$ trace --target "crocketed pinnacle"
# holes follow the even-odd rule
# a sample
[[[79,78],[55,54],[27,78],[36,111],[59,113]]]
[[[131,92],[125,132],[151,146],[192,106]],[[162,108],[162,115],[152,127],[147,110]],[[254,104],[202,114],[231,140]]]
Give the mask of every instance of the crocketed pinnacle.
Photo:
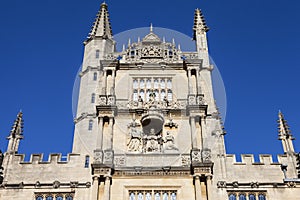
[[[108,7],[106,3],[104,3],[106,2],[102,3],[99,11],[96,18],[92,28],[89,34],[88,39],[88,40],[93,38],[96,37],[101,37],[105,39],[108,38],[112,39],[112,31],[110,22],[109,18]]]
[[[20,111],[17,115],[17,117],[13,124],[12,129],[10,132],[10,136],[14,138],[17,136],[22,136],[23,130],[23,123],[24,125],[23,117],[23,113]]]
[[[196,9],[195,11],[194,20],[194,24],[193,31],[194,29],[194,34],[193,38],[196,39],[196,33],[199,32],[197,33],[205,32],[209,31],[209,27],[206,24],[205,18],[204,17],[200,9]]]
[[[279,119],[277,120],[278,124],[279,140],[288,139],[294,140],[292,139],[294,139],[287,122],[284,118],[284,116],[280,110],[278,114]]]

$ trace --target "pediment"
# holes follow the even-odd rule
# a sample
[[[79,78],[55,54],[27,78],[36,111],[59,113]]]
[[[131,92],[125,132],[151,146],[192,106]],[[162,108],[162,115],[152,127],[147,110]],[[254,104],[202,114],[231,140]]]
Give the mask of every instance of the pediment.
[[[144,37],[142,41],[148,43],[160,43],[161,41],[161,39],[155,34],[151,32],[152,33],[150,33]]]

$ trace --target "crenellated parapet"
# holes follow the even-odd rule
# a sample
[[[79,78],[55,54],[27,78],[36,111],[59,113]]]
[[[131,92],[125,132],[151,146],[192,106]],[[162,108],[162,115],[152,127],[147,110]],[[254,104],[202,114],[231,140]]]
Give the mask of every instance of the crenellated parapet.
[[[62,154],[50,154],[48,159],[44,159],[42,154],[31,154],[29,161],[25,160],[25,154],[16,154],[14,155],[6,154],[5,160],[9,160],[9,161],[5,168],[4,180],[3,183],[6,184],[18,183],[24,181],[32,183],[37,181],[42,182],[56,181],[64,182],[74,180],[81,182],[85,182],[90,181],[85,178],[91,173],[91,169],[89,163],[86,163],[88,159],[86,155],[74,154],[69,154],[65,157],[62,156]],[[74,179],[74,174],[79,174],[82,176],[79,176]]]
[[[241,154],[241,161],[237,161],[236,155],[230,154],[225,156],[226,175],[229,181],[233,181],[238,180],[242,182],[250,179],[254,181],[264,182],[269,181],[282,182],[286,177],[291,178],[296,178],[296,170],[293,165],[293,162],[287,154],[277,155],[277,161],[273,161],[272,155],[266,154],[262,154],[258,156],[258,161],[255,161],[254,154]],[[287,166],[287,170],[283,173],[282,166]]]
[[[26,161],[25,158],[25,154],[17,154],[12,157],[12,162],[16,164],[16,163],[21,164],[62,164],[75,163],[81,160],[80,154],[76,154],[72,153],[69,154],[65,157],[61,155],[63,154],[58,153],[54,153],[49,155],[47,160],[44,159],[44,155],[42,154],[31,154],[30,157],[29,161]]]

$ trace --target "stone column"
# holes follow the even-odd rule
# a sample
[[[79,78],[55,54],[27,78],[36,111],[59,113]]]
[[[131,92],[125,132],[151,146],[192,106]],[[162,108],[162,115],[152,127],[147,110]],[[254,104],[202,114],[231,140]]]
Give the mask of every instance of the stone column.
[[[197,145],[198,141],[198,138],[196,133],[195,118],[196,117],[192,116],[190,118],[191,134],[192,149],[197,149],[198,147],[198,143]]]
[[[191,94],[192,90],[191,79],[191,69],[188,69],[188,94]]]
[[[103,117],[101,117],[103,116],[99,117],[98,127],[98,131],[97,144],[96,149],[102,149],[103,147]]]
[[[114,132],[113,127],[114,119],[115,118],[111,117],[109,119],[109,126],[110,130],[108,131],[110,131],[109,142],[109,146],[108,146],[111,151],[113,148],[113,130]]]
[[[99,177],[97,176],[93,176],[93,180],[92,191],[92,196],[91,200],[93,200],[98,199],[98,195],[99,183]]]
[[[114,70],[112,70],[112,84],[110,93],[111,95],[115,95],[115,75],[116,71]]]
[[[202,197],[201,184],[199,175],[196,175],[194,178],[194,183],[195,187],[194,185],[195,191],[195,200],[202,200]]]
[[[104,189],[104,193],[103,200],[110,200],[110,176],[106,176],[105,179]]]
[[[212,183],[212,175],[208,175],[206,178],[207,190],[207,196],[208,200],[212,200],[212,187],[211,189]]]
[[[106,90],[107,92],[107,70],[104,70],[103,73],[103,84],[102,91],[102,95],[106,95],[107,94]]]
[[[200,80],[200,73],[199,75],[200,71],[201,70],[196,70],[196,85],[197,89],[195,90],[197,90],[197,94],[201,94],[201,88],[200,85],[201,87]]]

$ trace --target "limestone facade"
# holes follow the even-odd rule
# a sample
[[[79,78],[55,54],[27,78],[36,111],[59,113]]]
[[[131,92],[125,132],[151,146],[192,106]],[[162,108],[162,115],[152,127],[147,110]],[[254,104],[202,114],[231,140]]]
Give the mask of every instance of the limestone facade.
[[[193,28],[196,52],[183,52],[173,41],[169,42],[159,37],[151,26],[148,34],[143,36],[137,41],[130,41],[121,52],[116,51],[109,18],[107,4],[103,3],[88,38],[84,43],[85,47],[82,69],[80,73],[80,87],[72,153],[65,158],[58,154],[51,154],[46,162],[41,154],[32,154],[29,162],[24,160],[24,155],[18,153],[18,146],[23,137],[22,129],[23,125],[22,113],[19,113],[8,138],[9,142],[7,151],[0,155],[0,199],[7,200],[13,199],[18,200],[30,199],[35,200],[194,200],[216,200],[225,199],[234,200],[299,199],[300,193],[299,154],[295,153],[292,141],[293,137],[282,114],[279,112],[279,138],[282,142],[284,153],[278,156],[278,162],[273,162],[271,155],[260,155],[259,162],[254,162],[254,155],[242,155],[241,163],[236,161],[235,155],[226,154],[224,139],[225,132],[214,100],[211,73],[214,68],[209,61],[207,38],[208,27],[200,10],[196,8]]]

